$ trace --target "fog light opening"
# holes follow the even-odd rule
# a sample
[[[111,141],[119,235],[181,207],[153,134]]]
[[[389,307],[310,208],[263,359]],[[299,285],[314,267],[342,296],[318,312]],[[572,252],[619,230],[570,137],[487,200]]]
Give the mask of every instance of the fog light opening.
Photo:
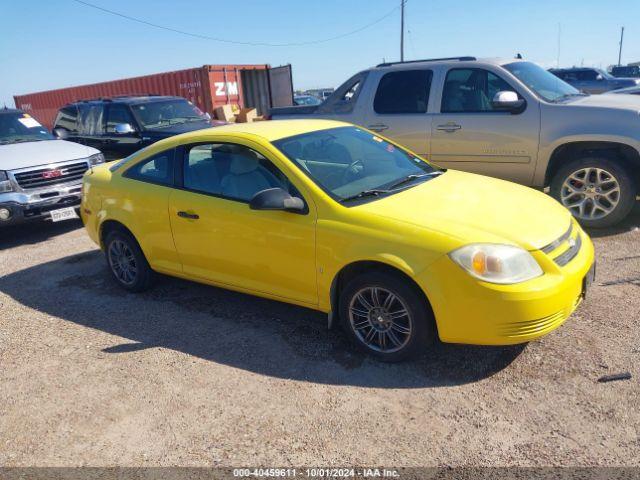
[[[12,214],[10,210],[6,208],[0,208],[0,220],[2,221],[6,221],[10,219]]]

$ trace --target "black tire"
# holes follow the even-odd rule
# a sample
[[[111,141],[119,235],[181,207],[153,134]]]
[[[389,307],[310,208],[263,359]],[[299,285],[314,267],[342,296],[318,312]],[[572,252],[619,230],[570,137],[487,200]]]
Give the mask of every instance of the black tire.
[[[106,259],[111,273],[115,281],[123,288],[131,292],[140,292],[148,289],[151,285],[153,281],[154,273],[150,267],[143,253],[134,237],[126,231],[119,229],[108,232],[104,242]],[[123,274],[122,265],[118,263],[118,255],[117,251],[120,246],[125,248],[126,257],[132,259],[135,272],[132,276]],[[134,269],[130,269],[131,274]]]
[[[379,271],[371,271],[360,274],[349,281],[340,292],[339,305],[340,323],[350,339],[357,348],[385,362],[398,362],[412,357],[425,350],[436,337],[435,323],[432,312],[421,292],[413,285],[400,275]],[[359,293],[369,300],[370,306],[375,307],[371,293],[373,288],[378,289],[378,304],[382,306],[388,298],[385,292],[395,295],[399,301],[393,301],[384,318],[372,309],[367,317],[349,313],[352,307],[359,311],[362,306],[357,298]],[[401,311],[404,305],[410,316],[408,321],[400,317],[395,327],[388,323],[392,314]],[[381,330],[386,336],[387,351],[382,351],[380,340]],[[372,346],[366,343],[366,338],[373,329],[376,339],[371,341],[377,344]],[[410,333],[401,333],[397,328],[406,327],[410,324]],[[391,333],[401,343],[400,347],[392,340]],[[370,323],[368,327],[355,328],[366,322]]]
[[[617,205],[607,214],[598,218],[581,218],[577,207],[570,210],[583,226],[594,228],[605,228],[616,224],[623,220],[630,212],[634,206],[637,192],[637,186],[628,170],[623,166],[607,158],[593,157],[587,157],[569,162],[560,168],[552,178],[550,192],[553,197],[566,207],[568,206],[563,200],[563,184],[573,174],[589,167],[603,170],[609,173],[618,183],[620,192]],[[566,197],[567,204],[572,198]],[[613,205],[605,200],[609,206]]]

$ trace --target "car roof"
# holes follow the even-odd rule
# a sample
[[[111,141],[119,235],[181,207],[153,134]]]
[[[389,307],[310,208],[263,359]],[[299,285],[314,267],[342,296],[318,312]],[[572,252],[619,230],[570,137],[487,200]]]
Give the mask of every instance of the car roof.
[[[182,97],[176,96],[150,95],[127,95],[125,96],[119,96],[82,100],[70,103],[67,105],[73,105],[91,103],[114,103],[133,104],[150,103],[168,100],[187,100]]]
[[[19,109],[9,108],[2,108],[4,109],[0,109],[0,114],[4,114],[13,113],[13,114],[18,113],[24,113],[23,111]]]
[[[407,67],[407,68],[438,65],[447,65],[451,66],[463,64],[467,67],[469,63],[473,64],[477,63],[478,65],[485,64],[490,64],[499,66],[511,63],[520,62],[524,62],[528,61],[525,59],[498,57],[492,57],[478,58],[470,56],[463,56],[461,57],[439,58],[431,59],[415,60],[400,62],[393,62],[383,63],[369,69],[370,70],[378,70],[393,69],[403,67]]]
[[[354,126],[348,123],[338,121],[315,119],[310,120],[304,119],[291,119],[289,120],[279,120],[261,121],[249,123],[240,123],[230,124],[199,130],[181,135],[183,137],[190,137],[194,139],[201,137],[232,135],[243,136],[255,136],[271,142],[285,138],[312,132],[334,128]]]

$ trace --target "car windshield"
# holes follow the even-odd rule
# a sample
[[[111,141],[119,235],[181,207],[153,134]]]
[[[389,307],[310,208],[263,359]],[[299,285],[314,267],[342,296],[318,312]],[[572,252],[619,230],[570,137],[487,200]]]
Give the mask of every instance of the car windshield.
[[[583,95],[576,89],[556,76],[533,63],[529,62],[515,62],[502,66],[515,76],[538,96],[543,99],[550,102],[556,102],[570,97]]]
[[[207,121],[208,119],[202,111],[186,100],[169,100],[167,101],[150,102],[132,105],[132,110],[137,120],[145,129],[149,130],[163,128],[172,125],[180,124],[197,121]]]
[[[370,199],[398,192],[434,177],[443,172],[432,166],[421,158],[411,154],[375,135],[357,127],[339,127],[286,138],[272,143],[280,150],[298,167],[335,200],[345,204],[361,199]]]
[[[16,143],[40,141],[45,140],[53,140],[54,138],[47,130],[44,126],[28,115],[21,112],[4,113],[0,112],[0,145]]]

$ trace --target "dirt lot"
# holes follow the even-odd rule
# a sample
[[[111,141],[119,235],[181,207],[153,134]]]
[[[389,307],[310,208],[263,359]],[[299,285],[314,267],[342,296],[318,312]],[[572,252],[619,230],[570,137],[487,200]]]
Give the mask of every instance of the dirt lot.
[[[613,231],[593,233],[598,253],[598,278],[589,298],[562,328],[540,341],[525,346],[497,348],[440,345],[415,363],[384,365],[352,352],[340,333],[326,331],[326,318],[312,311],[164,277],[151,292],[140,295],[126,294],[111,281],[102,256],[77,223],[36,225],[0,231],[0,466],[144,465],[305,466],[318,465],[405,466],[452,465],[640,465],[640,204],[631,219]],[[599,384],[600,375],[630,371],[633,379]]]

